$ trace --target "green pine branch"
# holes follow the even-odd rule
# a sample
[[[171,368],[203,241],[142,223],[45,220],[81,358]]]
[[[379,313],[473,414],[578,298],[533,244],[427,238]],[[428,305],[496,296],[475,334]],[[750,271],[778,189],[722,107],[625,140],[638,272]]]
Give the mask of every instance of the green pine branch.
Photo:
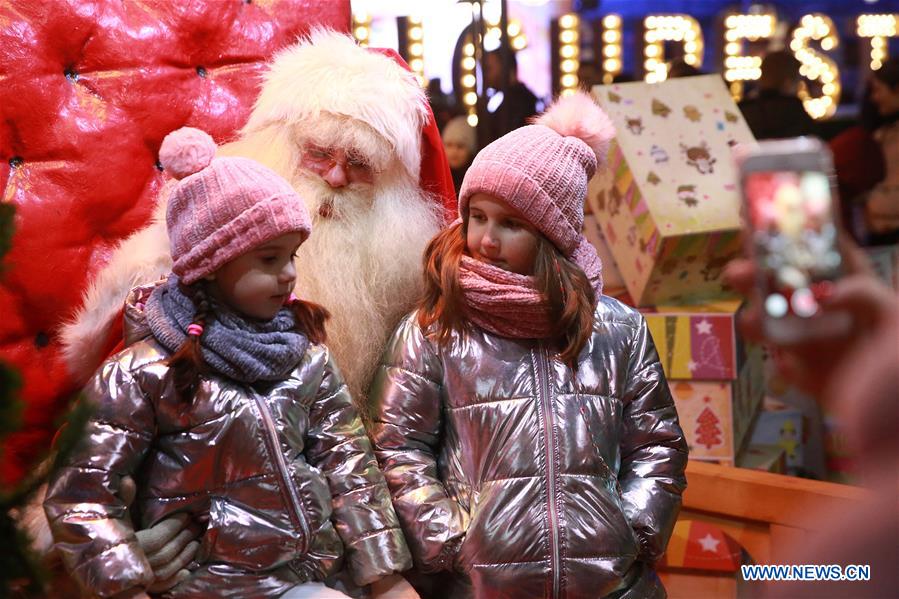
[[[40,558],[32,549],[32,541],[19,524],[18,518],[48,476],[48,468],[34,468],[31,474],[13,488],[0,490],[0,580],[0,599],[11,596],[20,597],[39,597],[44,595],[48,576]],[[18,372],[0,362],[0,452],[6,438],[21,427],[23,404],[18,395],[22,382]],[[58,437],[56,463],[70,452],[80,435],[89,416],[87,407],[78,402],[67,418],[67,424]],[[0,204],[0,277],[3,272],[3,256],[11,250],[15,209],[11,204]]]

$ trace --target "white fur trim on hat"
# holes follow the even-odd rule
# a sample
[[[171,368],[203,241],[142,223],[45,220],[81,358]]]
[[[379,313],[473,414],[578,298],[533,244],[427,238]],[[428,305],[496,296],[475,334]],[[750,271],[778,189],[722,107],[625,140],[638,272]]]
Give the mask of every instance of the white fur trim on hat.
[[[393,152],[414,180],[418,181],[421,165],[421,135],[429,114],[425,94],[412,73],[406,70],[388,56],[358,47],[350,36],[319,27],[298,43],[278,52],[265,76],[262,88],[244,131],[244,135],[273,125],[297,127],[299,132],[308,131],[313,135],[323,112],[360,121],[378,133],[393,148]]]
[[[82,305],[69,321],[62,325],[59,332],[62,344],[64,361],[69,371],[78,383],[85,383],[106,357],[102,352],[115,318],[120,316],[127,294],[134,286],[157,280],[171,271],[172,263],[165,217],[167,204],[166,198],[175,182],[170,182],[160,193],[161,199],[155,208],[151,224],[131,235],[114,250],[108,263],[89,285],[84,295]]]

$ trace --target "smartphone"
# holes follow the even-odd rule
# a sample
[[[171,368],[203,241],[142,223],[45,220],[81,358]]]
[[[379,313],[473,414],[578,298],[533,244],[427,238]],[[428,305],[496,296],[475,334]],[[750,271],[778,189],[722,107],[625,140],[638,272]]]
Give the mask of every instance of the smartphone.
[[[752,146],[738,148],[736,155],[739,166],[744,204],[744,216],[750,230],[747,240],[759,274],[758,281],[762,303],[764,333],[775,343],[789,343],[844,334],[849,331],[851,320],[847,312],[823,311],[820,302],[832,291],[834,281],[842,275],[844,262],[838,243],[838,209],[831,155],[826,145],[814,138],[802,138],[762,141]]]

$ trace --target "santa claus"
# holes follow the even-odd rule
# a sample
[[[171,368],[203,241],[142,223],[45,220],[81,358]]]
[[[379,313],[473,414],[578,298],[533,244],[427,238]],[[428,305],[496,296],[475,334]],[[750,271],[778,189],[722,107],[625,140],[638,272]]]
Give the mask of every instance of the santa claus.
[[[299,250],[296,295],[324,306],[333,314],[328,326],[328,344],[364,414],[364,394],[388,336],[400,317],[410,310],[421,288],[421,256],[427,242],[456,212],[451,176],[436,126],[422,87],[394,51],[359,48],[348,35],[316,29],[307,38],[277,54],[264,77],[261,92],[248,121],[237,140],[220,148],[220,154],[244,156],[259,160],[292,182],[314,217],[313,234]],[[163,277],[171,266],[165,223],[165,191],[152,224],[125,240],[89,288],[82,308],[62,332],[67,362],[76,374],[87,379],[105,356],[97,339],[106,338],[131,287]]]

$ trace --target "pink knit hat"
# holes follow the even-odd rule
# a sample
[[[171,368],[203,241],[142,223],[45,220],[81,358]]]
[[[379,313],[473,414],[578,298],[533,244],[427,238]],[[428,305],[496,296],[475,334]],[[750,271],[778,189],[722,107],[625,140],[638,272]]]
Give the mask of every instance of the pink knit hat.
[[[159,157],[164,169],[179,180],[169,197],[166,218],[173,262],[172,270],[184,284],[191,284],[212,273],[231,260],[272,239],[288,233],[300,232],[304,241],[311,231],[311,222],[304,203],[287,181],[273,171],[250,159],[234,157],[214,158],[217,145],[209,135],[195,128],[184,127],[167,135],[160,148]]]
[[[554,244],[563,254],[581,267],[599,294],[602,289],[601,262],[594,248],[582,233],[584,217],[583,209],[588,183],[599,165],[604,163],[608,145],[616,132],[610,120],[588,94],[578,92],[560,99],[530,125],[519,128],[494,141],[478,153],[466,174],[460,192],[460,215],[467,220],[469,199],[477,193],[485,193],[503,200],[518,210]]]

